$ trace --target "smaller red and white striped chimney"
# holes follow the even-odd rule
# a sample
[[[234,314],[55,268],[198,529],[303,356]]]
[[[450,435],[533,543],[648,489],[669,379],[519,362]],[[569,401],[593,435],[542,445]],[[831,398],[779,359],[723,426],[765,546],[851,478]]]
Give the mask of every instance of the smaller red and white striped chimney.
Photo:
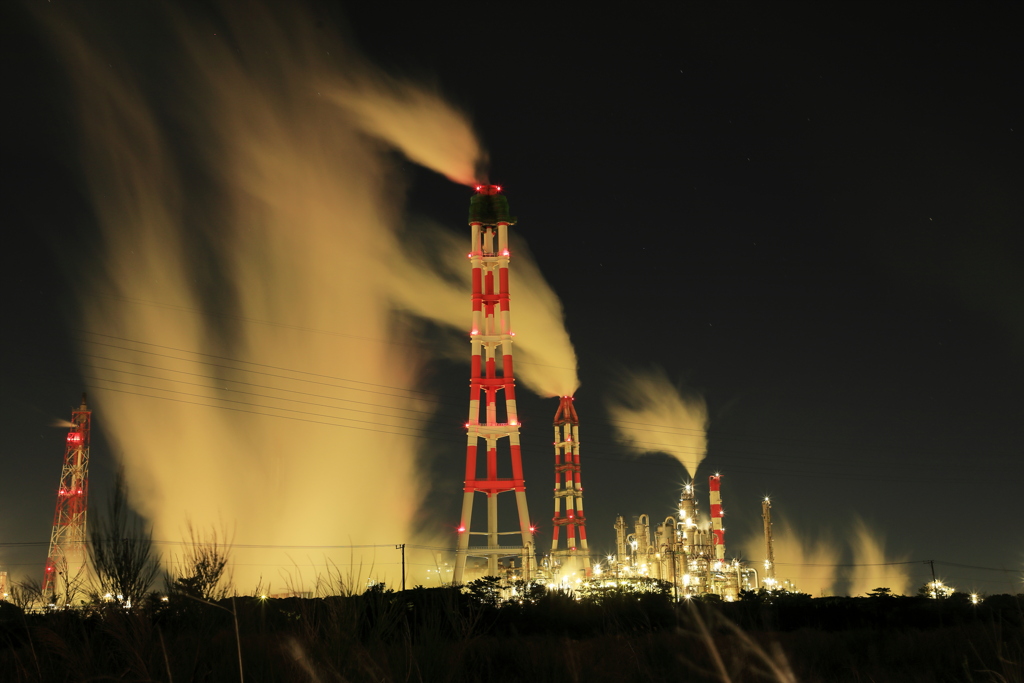
[[[559,529],[565,526],[566,534],[566,546],[569,553],[580,551],[585,555],[588,549],[583,508],[583,491],[580,476],[580,451],[579,420],[571,396],[562,396],[554,420],[555,474],[553,532],[552,553],[559,554]]]
[[[709,477],[710,504],[710,512],[715,558],[719,562],[724,562],[725,556],[724,531],[722,520],[723,513],[721,501],[720,486],[720,479],[721,475],[716,474]]]

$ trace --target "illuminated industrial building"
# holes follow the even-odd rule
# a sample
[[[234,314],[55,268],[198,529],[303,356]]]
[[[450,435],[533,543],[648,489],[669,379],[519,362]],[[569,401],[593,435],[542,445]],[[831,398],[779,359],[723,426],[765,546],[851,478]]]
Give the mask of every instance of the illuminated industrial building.
[[[726,560],[720,491],[720,474],[709,477],[711,523],[705,527],[700,524],[698,507],[692,482],[684,485],[680,499],[678,516],[668,516],[653,527],[647,514],[635,518],[632,533],[621,515],[615,523],[617,555],[607,557],[607,566],[600,571],[604,581],[627,581],[638,578],[654,578],[672,583],[674,594],[681,598],[706,594],[716,594],[727,600],[737,599],[740,590],[758,589],[757,573],[735,560]]]
[[[507,199],[497,185],[479,185],[471,199],[469,219],[471,241],[468,256],[472,273],[471,361],[469,415],[466,423],[467,445],[463,501],[452,580],[458,585],[478,575],[500,576],[574,586],[585,580],[603,582],[653,578],[670,582],[679,598],[712,593],[729,600],[737,599],[740,591],[759,588],[757,572],[726,556],[719,474],[709,477],[709,524],[699,524],[698,507],[692,481],[683,488],[677,514],[652,525],[647,514],[637,517],[631,532],[622,516],[615,523],[617,552],[605,564],[592,562],[587,542],[580,468],[579,420],[571,396],[560,397],[554,421],[555,476],[552,551],[537,564],[525,492],[513,364],[513,333],[509,292],[509,227],[514,225]],[[499,532],[497,497],[503,493],[515,493],[519,527]],[[473,525],[473,508],[478,492],[486,497],[486,526],[479,531]],[[512,476],[499,476],[499,463],[509,470]],[[764,526],[770,533],[770,517]],[[513,543],[501,540],[513,536]]]

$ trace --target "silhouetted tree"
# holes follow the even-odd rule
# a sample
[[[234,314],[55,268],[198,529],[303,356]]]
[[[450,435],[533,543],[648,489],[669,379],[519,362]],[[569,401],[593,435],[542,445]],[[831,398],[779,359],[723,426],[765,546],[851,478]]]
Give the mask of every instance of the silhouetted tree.
[[[154,554],[151,532],[145,528],[141,519],[131,514],[128,508],[127,491],[123,469],[116,472],[114,488],[104,514],[99,515],[91,526],[88,550],[98,584],[98,595],[109,595],[124,605],[139,604],[157,577],[159,570],[158,558]]]

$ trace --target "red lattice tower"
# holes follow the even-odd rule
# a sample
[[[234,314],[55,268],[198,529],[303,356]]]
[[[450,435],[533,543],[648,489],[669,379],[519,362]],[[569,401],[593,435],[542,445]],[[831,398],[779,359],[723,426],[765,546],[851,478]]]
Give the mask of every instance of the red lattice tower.
[[[80,407],[72,412],[72,427],[67,434],[64,459],[57,499],[48,555],[42,585],[43,596],[66,597],[71,583],[82,579],[86,566],[86,529],[91,413],[87,406],[84,393]]]
[[[453,581],[462,583],[468,556],[486,557],[488,575],[497,575],[499,559],[519,556],[524,580],[529,578],[533,556],[532,529],[529,519],[520,449],[519,425],[515,397],[509,291],[509,253],[508,228],[516,222],[509,214],[508,202],[498,185],[479,185],[470,203],[471,250],[468,255],[472,270],[471,373],[464,494]],[[518,510],[519,530],[498,532],[498,494],[514,492]],[[473,531],[471,526],[475,493],[485,493],[487,508],[487,531]],[[499,476],[499,443],[507,443],[511,476]],[[515,535],[522,543],[504,546],[498,541],[501,535]],[[486,537],[486,545],[470,545],[471,536]],[[484,463],[478,462],[481,445],[485,454]]]
[[[561,557],[580,555],[586,557],[588,548],[583,507],[583,491],[580,475],[580,455],[579,420],[571,396],[563,396],[560,401],[554,420],[555,478],[552,556]],[[560,530],[564,527],[566,532],[566,550],[559,549]]]

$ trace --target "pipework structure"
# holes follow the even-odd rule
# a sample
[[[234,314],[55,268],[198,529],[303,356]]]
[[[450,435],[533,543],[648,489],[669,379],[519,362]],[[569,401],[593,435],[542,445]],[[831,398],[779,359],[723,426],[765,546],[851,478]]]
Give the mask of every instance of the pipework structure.
[[[590,568],[583,505],[583,489],[581,483],[579,421],[572,396],[562,396],[554,418],[554,438],[555,472],[552,557],[562,566],[563,573],[581,571],[585,572]],[[565,528],[566,542],[565,549],[560,548],[560,530]]]
[[[671,583],[675,596],[683,598],[715,593],[728,601],[737,599],[741,590],[757,589],[756,572],[734,559],[726,561],[719,474],[709,478],[710,525],[700,524],[695,488],[691,481],[682,488],[677,516],[668,516],[661,523],[653,522],[644,513],[635,518],[633,533],[629,533],[625,519],[619,515],[615,524],[618,556],[608,558],[612,579],[626,582],[637,579],[658,579]]]
[[[498,575],[500,559],[520,557],[522,578],[529,581],[533,562],[533,533],[528,512],[520,448],[519,424],[515,396],[509,288],[509,253],[508,230],[516,221],[510,215],[507,199],[497,185],[479,185],[470,201],[469,220],[471,237],[472,301],[470,392],[464,494],[453,579],[456,584],[462,583],[469,555],[486,558],[488,576]],[[519,530],[498,531],[498,496],[502,493],[514,493],[518,512]],[[486,495],[487,520],[486,531],[472,531],[473,504],[477,493]],[[511,476],[499,476],[498,442],[507,442]],[[504,546],[498,541],[502,535],[516,536],[520,544]],[[471,535],[486,538],[486,545],[470,545]],[[478,461],[482,444],[485,462]]]
[[[71,599],[76,588],[83,581],[86,568],[86,530],[91,419],[91,412],[87,406],[86,397],[84,393],[79,408],[72,411],[72,426],[67,435],[63,465],[57,495],[56,506],[48,554],[42,584],[42,596],[67,601]]]

